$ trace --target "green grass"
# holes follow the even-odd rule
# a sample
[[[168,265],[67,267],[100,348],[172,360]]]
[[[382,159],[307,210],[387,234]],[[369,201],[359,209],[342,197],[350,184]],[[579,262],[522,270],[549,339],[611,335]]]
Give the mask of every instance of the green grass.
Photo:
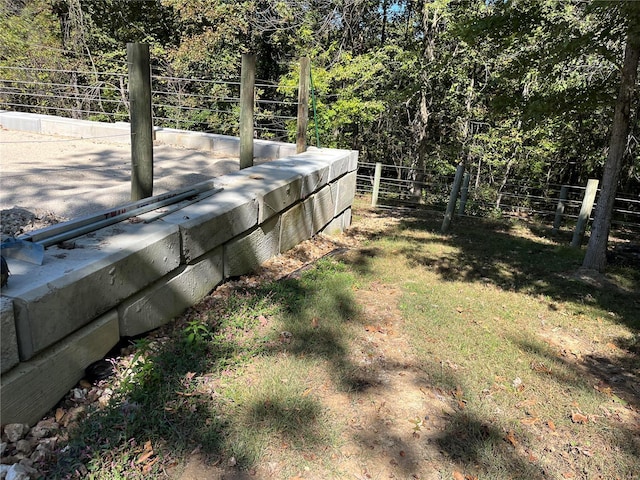
[[[398,307],[403,319],[401,335],[406,336],[428,387],[451,404],[443,430],[430,439],[441,456],[438,470],[443,478],[451,478],[451,465],[484,479],[521,478],[535,479],[560,478],[571,472],[577,478],[633,478],[639,467],[640,441],[633,420],[640,398],[634,381],[614,381],[617,374],[640,375],[640,312],[637,289],[638,270],[628,266],[612,266],[607,277],[624,288],[594,288],[573,277],[584,253],[547,236],[544,226],[460,219],[448,235],[439,234],[439,221],[409,216],[384,228],[362,229],[361,246],[341,259],[322,260],[299,277],[233,292],[228,298],[208,301],[188,312],[159,338],[138,341],[136,354],[119,372],[119,383],[110,405],[89,414],[75,430],[65,451],[60,450],[49,475],[58,478],[161,478],[165,466],[179,463],[197,446],[213,465],[233,457],[240,469],[251,470],[277,458],[282,467],[277,478],[289,478],[304,472],[321,472],[327,478],[345,478],[335,458],[348,441],[346,419],[334,398],[348,399],[352,414],[359,402],[369,402],[367,372],[354,360],[358,353],[377,348],[363,340],[364,326],[370,323],[354,293],[380,282],[401,289]],[[137,460],[149,440],[159,460],[147,470]],[[571,420],[575,412],[590,418],[585,424]],[[365,450],[363,460],[375,457]]]

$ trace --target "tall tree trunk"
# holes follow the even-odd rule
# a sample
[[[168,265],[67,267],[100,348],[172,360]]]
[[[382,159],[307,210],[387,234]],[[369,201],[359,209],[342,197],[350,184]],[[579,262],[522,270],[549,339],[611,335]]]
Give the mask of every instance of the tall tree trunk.
[[[640,17],[640,8],[635,8],[634,15],[630,18],[619,92],[616,104],[608,154],[601,183],[602,187],[597,203],[592,230],[582,268],[604,272],[606,265],[606,255],[608,239],[617,185],[627,141],[629,127],[630,109],[635,87],[640,53],[640,26],[638,21]]]

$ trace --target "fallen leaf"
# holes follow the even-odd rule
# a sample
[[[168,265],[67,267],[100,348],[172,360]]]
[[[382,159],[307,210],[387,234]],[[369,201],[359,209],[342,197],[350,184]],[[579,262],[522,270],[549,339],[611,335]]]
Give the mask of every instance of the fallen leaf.
[[[454,471],[453,474],[453,476],[454,480],[465,480],[465,478],[463,474],[458,471]]]
[[[571,417],[571,419],[573,423],[584,424],[588,423],[588,417],[578,412],[572,412]]]
[[[138,464],[143,463],[150,458],[154,454],[153,451],[143,453],[137,460],[136,463]]]
[[[266,317],[262,315],[260,315],[258,316],[258,320],[259,322],[261,327],[264,327],[268,325],[268,321]]]
[[[55,414],[55,419],[57,423],[60,423],[61,419],[64,417],[65,413],[64,409],[60,408],[57,408]]]
[[[401,457],[405,457],[406,455],[405,451],[400,451],[399,453]]]
[[[543,363],[541,362],[534,362],[531,364],[531,368],[535,371],[540,373],[551,374],[552,370]]]
[[[144,466],[142,470],[143,470],[143,473],[148,474],[152,469],[154,465],[158,460],[158,457],[156,457],[146,464]]]
[[[549,429],[553,432],[557,431],[556,430],[556,427],[553,421],[549,420],[548,422],[547,420],[547,425]]]
[[[518,443],[518,442],[513,431],[509,431],[505,437],[504,440],[512,444],[512,446],[516,447]]]
[[[302,394],[302,397],[305,397],[309,395],[313,389],[311,387],[307,388]]]
[[[317,329],[319,326],[319,322],[317,318],[315,317],[313,317],[311,322],[312,328]]]
[[[597,383],[599,384],[594,385],[594,388],[601,393],[606,394],[604,395],[612,396],[613,393],[611,387],[606,385],[602,382]]]
[[[537,417],[527,417],[521,420],[521,422],[522,424],[531,426],[540,421],[541,420]]]
[[[608,342],[606,345],[606,347],[612,350],[617,350],[620,348],[613,343],[612,342]]]
[[[566,472],[562,474],[563,478],[567,479],[574,478],[575,476],[575,474],[571,472]]]

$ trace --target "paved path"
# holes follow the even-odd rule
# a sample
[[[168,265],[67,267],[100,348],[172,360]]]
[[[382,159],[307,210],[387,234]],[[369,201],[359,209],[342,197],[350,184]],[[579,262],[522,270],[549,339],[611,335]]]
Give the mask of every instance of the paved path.
[[[0,129],[0,210],[18,206],[34,212],[50,212],[62,217],[73,218],[125,203],[130,200],[130,145],[99,142],[86,139],[76,139]],[[154,195],[184,187],[237,170],[239,161],[234,158],[214,158],[211,153],[160,145],[154,145]]]

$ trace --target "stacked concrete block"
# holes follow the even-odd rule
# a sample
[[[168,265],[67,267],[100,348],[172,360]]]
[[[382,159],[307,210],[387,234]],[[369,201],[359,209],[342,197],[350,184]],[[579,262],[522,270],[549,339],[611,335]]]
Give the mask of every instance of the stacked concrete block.
[[[184,265],[152,285],[124,301],[118,308],[120,327],[120,335],[125,336],[136,336],[164,325],[180,314],[189,307],[199,302],[223,280],[223,248],[219,247],[202,257],[199,261],[192,265]]]
[[[0,383],[2,421],[34,423],[80,379],[86,366],[104,355],[123,336],[135,336],[163,325],[203,298],[225,279],[249,273],[267,260],[290,249],[318,232],[336,234],[351,224],[351,206],[355,190],[357,152],[312,148],[302,154],[289,156],[229,174],[213,181],[220,192],[161,217],[154,211],[139,216],[150,223],[123,222],[74,239],[73,250],[48,247],[42,267],[13,261],[10,287],[2,290],[2,377]],[[230,137],[185,132],[168,129],[155,129],[159,141],[171,141],[182,145],[237,153],[239,141]],[[65,125],[75,125],[71,119],[56,121],[46,117],[0,113],[0,123],[35,129],[45,128],[63,135]],[[259,143],[261,155],[271,156],[295,145]],[[81,124],[70,131],[81,134],[95,126]]]
[[[19,363],[19,359],[18,348],[13,309],[13,303],[11,299],[3,297],[0,300],[0,339],[1,345],[0,368],[2,375]]]
[[[0,387],[2,423],[27,423],[32,425],[41,419],[69,390],[82,376],[87,365],[103,357],[119,341],[118,318],[116,311],[112,311],[102,316],[28,362],[21,363],[7,373],[2,375]]]
[[[109,237],[109,241],[94,237],[85,238],[86,244],[77,243],[78,251],[68,250],[65,255],[83,256],[85,250],[103,242],[100,249],[96,249],[83,259],[69,258],[69,267],[65,272],[51,271],[52,277],[43,282],[32,281],[24,285],[17,284],[15,291],[10,293],[13,300],[20,359],[24,361],[90,322],[95,318],[178,267],[180,263],[180,240],[178,228],[164,225],[147,225],[135,229],[136,234],[129,236],[122,233]],[[48,257],[39,274],[46,273],[53,259]]]
[[[224,250],[224,267],[225,277],[236,277],[256,269],[264,262],[277,255],[280,251],[279,245],[280,239],[280,227],[281,221],[279,215],[268,220],[249,233],[241,237],[235,239],[226,244]]]

